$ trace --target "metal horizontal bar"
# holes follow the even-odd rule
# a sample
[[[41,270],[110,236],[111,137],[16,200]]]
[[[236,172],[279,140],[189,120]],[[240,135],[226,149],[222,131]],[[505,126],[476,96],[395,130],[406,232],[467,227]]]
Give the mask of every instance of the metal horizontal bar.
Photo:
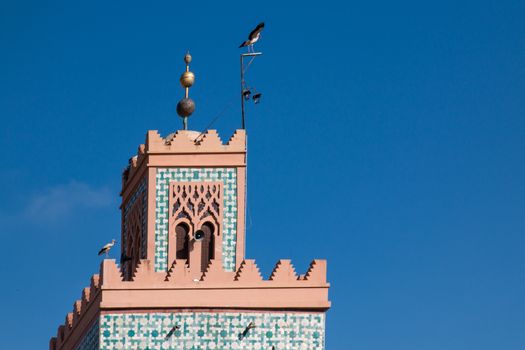
[[[262,55],[262,52],[256,52],[254,53],[245,53],[240,55],[244,57],[249,56],[255,56]]]

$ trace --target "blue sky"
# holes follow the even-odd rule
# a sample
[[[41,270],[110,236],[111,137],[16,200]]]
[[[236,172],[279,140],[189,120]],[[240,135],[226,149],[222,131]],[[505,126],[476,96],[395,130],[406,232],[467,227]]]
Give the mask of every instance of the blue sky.
[[[440,349],[523,349],[525,345],[525,261],[525,26],[523,1],[482,1],[254,2],[92,2],[87,3],[22,1],[0,3],[0,145],[2,151],[0,223],[3,252],[0,325],[3,348],[43,349],[99,266],[98,247],[120,234],[119,194],[121,171],[149,128],[168,134],[181,126],[174,107],[183,94],[177,79],[185,67],[181,57],[190,48],[197,82],[190,92],[198,107],[189,122],[190,129],[202,130],[224,107],[235,101],[214,126],[226,140],[240,124],[238,97],[238,46],[256,23],[267,22],[258,48],[265,53],[250,69],[250,82],[264,94],[261,104],[248,106],[249,160],[249,200],[248,256],[255,259],[267,277],[278,258],[291,258],[299,272],[304,272],[312,258],[328,258],[332,305],[327,317],[327,349]]]

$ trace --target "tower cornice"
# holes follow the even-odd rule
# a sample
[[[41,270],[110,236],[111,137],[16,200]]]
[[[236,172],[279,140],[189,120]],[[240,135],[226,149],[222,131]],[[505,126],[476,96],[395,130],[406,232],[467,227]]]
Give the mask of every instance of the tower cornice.
[[[124,200],[135,187],[145,168],[166,166],[173,167],[179,166],[204,167],[208,166],[221,167],[246,167],[246,134],[245,130],[237,129],[227,142],[223,143],[216,130],[208,130],[202,133],[194,131],[180,130],[163,138],[156,129],[147,132],[145,143],[140,145],[136,155],[131,158],[123,174],[122,188],[121,195]]]

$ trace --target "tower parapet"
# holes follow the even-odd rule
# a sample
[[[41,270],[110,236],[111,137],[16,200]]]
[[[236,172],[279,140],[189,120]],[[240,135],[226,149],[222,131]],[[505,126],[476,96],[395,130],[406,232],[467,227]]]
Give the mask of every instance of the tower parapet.
[[[150,260],[141,260],[130,281],[124,278],[123,272],[115,261],[106,259],[101,263],[100,273],[92,277],[90,287],[85,288],[82,293],[82,298],[74,303],[72,312],[67,314],[65,323],[58,328],[57,336],[50,340],[50,350],[76,349],[86,333],[94,327],[100,327],[96,322],[101,315],[112,314],[118,310],[139,310],[153,312],[157,310],[188,310],[195,309],[232,311],[236,310],[295,311],[323,312],[329,308],[328,294],[329,284],[326,280],[326,260],[313,260],[309,266],[306,274],[298,276],[290,260],[279,260],[268,279],[263,279],[254,260],[244,260],[235,272],[225,271],[217,261],[211,260],[205,271],[199,273],[200,277],[193,280],[191,270],[185,260],[174,260],[168,272],[156,272]],[[99,342],[103,343],[107,333],[98,331]],[[239,333],[244,330],[243,325],[239,325]]]

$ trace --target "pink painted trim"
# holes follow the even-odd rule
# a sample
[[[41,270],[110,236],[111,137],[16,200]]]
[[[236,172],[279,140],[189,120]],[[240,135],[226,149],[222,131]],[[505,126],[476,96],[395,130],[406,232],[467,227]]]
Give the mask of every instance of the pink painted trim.
[[[273,309],[310,309],[327,310],[331,305],[327,300],[328,288],[274,288],[232,288],[228,289],[217,287],[208,289],[199,288],[177,289],[147,289],[117,290],[109,289],[104,291],[101,309],[130,308],[217,308],[223,307],[228,308]]]
[[[101,310],[100,315],[115,314],[133,314],[156,313],[172,313],[176,314],[181,313],[248,313],[266,313],[270,314],[274,313],[283,312],[294,314],[323,314],[326,312],[314,309],[310,310],[281,309],[276,309],[268,310],[262,309],[254,310],[256,309],[222,308],[180,308],[174,309],[152,308],[148,309],[144,308],[142,309],[136,309],[132,310],[126,309],[109,309]]]
[[[244,153],[236,153],[232,154],[218,153],[214,154],[210,153],[180,154],[174,154],[168,153],[166,154],[152,154],[148,155],[148,166],[153,167],[233,167],[244,166]]]

